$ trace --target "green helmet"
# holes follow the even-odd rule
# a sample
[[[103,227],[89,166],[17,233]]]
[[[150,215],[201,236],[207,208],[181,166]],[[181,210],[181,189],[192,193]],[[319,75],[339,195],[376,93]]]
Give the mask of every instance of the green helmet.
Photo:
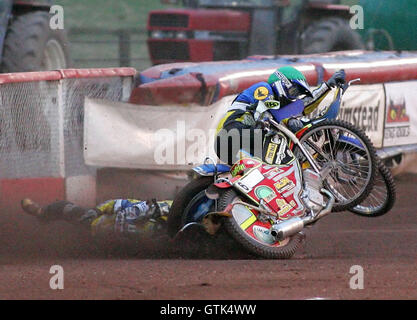
[[[299,95],[305,95],[312,96],[312,93],[305,77],[300,71],[291,66],[285,66],[278,69],[268,78],[268,82],[271,86],[273,90],[276,97],[284,97],[290,100],[296,99]]]

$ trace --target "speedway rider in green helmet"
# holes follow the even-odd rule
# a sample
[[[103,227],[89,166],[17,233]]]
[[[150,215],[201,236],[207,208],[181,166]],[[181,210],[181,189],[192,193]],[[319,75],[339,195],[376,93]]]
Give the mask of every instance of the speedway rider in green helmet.
[[[262,140],[262,145],[265,144],[263,131],[256,128],[256,122],[262,113],[269,108],[278,109],[283,107],[299,99],[303,102],[304,106],[303,115],[307,115],[314,111],[325,97],[329,91],[339,83],[345,83],[345,74],[344,70],[337,71],[327,82],[323,82],[318,88],[312,91],[309,86],[304,75],[292,66],[285,66],[278,69],[269,77],[267,82],[260,82],[253,85],[239,94],[229,107],[226,114],[221,120],[218,125],[216,135],[216,144],[215,148],[218,156],[222,161],[232,165],[235,161],[236,150],[244,149],[246,151],[255,156],[259,156],[259,152],[257,152],[256,143]],[[288,126],[292,131],[296,131],[302,127],[301,121],[296,119],[286,119]],[[231,132],[237,133],[240,137],[240,144],[238,147],[231,137]],[[223,141],[227,141],[226,145]]]

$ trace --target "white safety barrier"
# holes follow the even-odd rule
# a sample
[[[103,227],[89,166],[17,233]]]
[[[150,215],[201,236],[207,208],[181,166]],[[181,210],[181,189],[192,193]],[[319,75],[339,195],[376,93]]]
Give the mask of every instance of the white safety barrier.
[[[185,170],[201,163],[206,155],[217,158],[214,152],[214,139],[216,127],[235,96],[229,96],[212,105],[206,107],[196,106],[192,107],[168,106],[144,106],[93,99],[87,99],[85,103],[86,112],[85,121],[84,159],[88,165],[110,167],[144,169]],[[350,122],[365,130],[377,148],[381,148],[383,144],[385,109],[385,99],[383,84],[351,86],[345,94],[340,114],[340,118]],[[330,93],[320,106],[329,105],[334,95]]]
[[[189,180],[187,174],[193,166],[200,164],[207,154],[217,160],[213,146],[213,138],[216,126],[235,96],[228,96],[209,106],[195,106],[191,107],[175,106],[148,106],[92,99],[87,99],[85,103],[86,113],[84,148],[84,157],[87,165],[106,167],[98,172],[97,191],[100,201],[121,195],[144,198],[172,199],[175,195]],[[380,155],[385,158],[401,153],[406,154],[403,159],[407,160],[408,153],[417,151],[417,110],[416,101],[417,81],[406,81],[397,83],[358,85],[351,86],[344,96],[339,118],[350,122],[364,130],[372,141]],[[331,92],[322,103],[322,107],[329,104],[333,97]],[[114,185],[115,178],[123,183]]]

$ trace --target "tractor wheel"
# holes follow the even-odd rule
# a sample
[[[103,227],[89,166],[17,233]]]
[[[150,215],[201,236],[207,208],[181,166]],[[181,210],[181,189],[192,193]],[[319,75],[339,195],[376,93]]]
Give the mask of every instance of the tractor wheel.
[[[50,28],[50,15],[46,12],[36,11],[19,16],[10,22],[4,45],[1,71],[2,73],[39,71],[63,69],[69,67],[69,44],[64,30],[54,30]]]
[[[340,18],[331,18],[323,19],[313,23],[305,29],[301,37],[301,53],[308,54],[348,50],[364,49],[364,45],[359,34],[349,26],[348,20]]]

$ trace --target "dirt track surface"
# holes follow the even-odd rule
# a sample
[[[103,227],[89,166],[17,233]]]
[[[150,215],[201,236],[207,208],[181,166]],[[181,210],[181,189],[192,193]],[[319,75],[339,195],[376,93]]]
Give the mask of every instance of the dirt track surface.
[[[218,300],[249,299],[253,300],[272,299],[417,299],[417,229],[416,198],[417,175],[408,174],[397,177],[398,198],[395,208],[385,216],[373,219],[356,216],[347,212],[330,215],[308,230],[306,245],[290,260],[269,261],[253,257],[235,247],[223,246],[201,251],[199,256],[185,258],[179,248],[174,248],[164,237],[132,259],[121,254],[109,256],[96,252],[86,236],[75,230],[73,226],[57,225],[41,225],[19,212],[3,214],[0,228],[2,245],[0,253],[0,299],[183,299],[192,300],[201,299]],[[64,290],[51,290],[48,282],[52,276],[49,272],[51,265],[61,265],[64,270]],[[364,289],[353,290],[348,286],[352,276],[349,268],[358,264],[364,269]]]

